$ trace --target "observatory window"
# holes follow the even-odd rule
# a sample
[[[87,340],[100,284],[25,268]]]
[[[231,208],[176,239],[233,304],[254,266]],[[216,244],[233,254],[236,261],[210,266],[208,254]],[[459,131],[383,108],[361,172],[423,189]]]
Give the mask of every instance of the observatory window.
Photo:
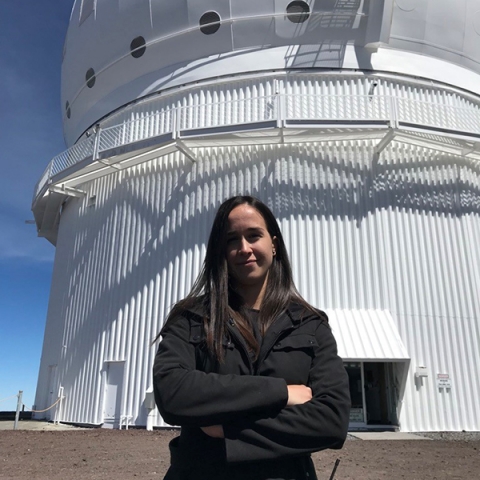
[[[214,34],[219,30],[220,26],[220,20],[221,22],[220,16],[215,11],[210,11],[203,14],[199,21],[200,27],[201,32],[207,35]]]
[[[83,0],[82,3],[80,17],[79,24],[81,25],[90,15],[94,10],[95,8],[95,4],[96,0]]]
[[[131,41],[130,48],[132,57],[137,58],[142,57],[146,50],[146,43],[144,37],[140,36],[138,36]]]
[[[310,8],[308,4],[304,1],[295,0],[290,3],[287,7],[286,11],[288,19],[293,23],[302,23],[306,21],[310,15]]]
[[[65,105],[66,115],[69,120],[71,116],[71,110],[69,102],[67,101]]]
[[[95,70],[94,72],[93,68],[89,68],[85,76],[86,83],[89,88],[91,88],[94,86],[96,79],[95,74]]]
[[[90,197],[88,201],[88,207],[90,208],[94,208],[96,205],[96,195],[94,195]]]

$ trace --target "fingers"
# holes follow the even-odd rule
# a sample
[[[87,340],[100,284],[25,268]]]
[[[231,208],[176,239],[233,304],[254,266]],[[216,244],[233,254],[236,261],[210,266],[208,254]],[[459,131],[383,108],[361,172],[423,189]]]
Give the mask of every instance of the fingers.
[[[223,427],[222,425],[211,425],[213,426],[201,427],[202,431],[207,435],[213,438],[224,438],[224,434]]]
[[[311,388],[304,385],[287,385],[288,393],[288,397],[287,406],[291,406],[300,404],[304,404],[312,399],[312,392]]]

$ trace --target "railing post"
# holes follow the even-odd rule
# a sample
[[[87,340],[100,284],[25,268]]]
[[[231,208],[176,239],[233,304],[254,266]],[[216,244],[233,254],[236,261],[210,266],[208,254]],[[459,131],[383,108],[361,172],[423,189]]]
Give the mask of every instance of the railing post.
[[[177,137],[177,109],[178,108],[174,107],[171,112],[171,122],[172,134],[172,138],[175,140]]]
[[[176,107],[175,112],[176,113],[175,120],[175,125],[176,137],[174,138],[179,138],[180,136],[181,127],[182,115],[182,108],[184,107],[178,106],[180,107]]]
[[[14,425],[13,429],[16,430],[18,429],[18,424],[21,406],[22,406],[22,401],[23,391],[19,391],[18,395],[16,413],[15,418]]]
[[[398,128],[398,121],[399,123],[398,114],[398,110],[397,97],[391,96],[390,95],[390,100],[389,104],[390,108],[390,122],[391,128],[396,129]]]
[[[94,161],[98,159],[99,153],[100,137],[101,133],[101,129],[99,124],[96,124],[94,128],[94,142],[93,155],[93,159]]]
[[[54,165],[56,156],[49,163],[46,175],[45,184],[49,184],[51,183],[51,179],[53,175]]]
[[[277,128],[281,129],[282,128],[283,128],[285,117],[285,97],[282,93],[277,93],[277,124]]]
[[[60,398],[59,404],[55,412],[55,417],[54,424],[58,424],[60,422],[59,418],[63,413],[63,406],[64,394],[63,396],[64,387],[60,385],[58,394],[58,398]]]
[[[48,172],[47,181],[51,179],[53,175],[52,174],[55,161],[55,158],[57,157],[54,157],[49,164]]]

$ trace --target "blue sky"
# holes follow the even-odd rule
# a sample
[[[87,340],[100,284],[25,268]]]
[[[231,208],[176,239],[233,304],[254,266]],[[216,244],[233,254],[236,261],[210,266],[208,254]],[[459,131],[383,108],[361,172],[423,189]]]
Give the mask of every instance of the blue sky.
[[[33,219],[31,203],[34,186],[51,158],[65,149],[62,130],[60,98],[60,79],[62,50],[73,0],[0,0],[0,7],[0,220],[1,224],[0,251],[0,401],[23,390],[25,407],[31,407],[34,400],[44,332],[55,248],[46,240],[37,237],[35,225],[26,224],[25,220]],[[15,410],[16,398],[0,402],[0,410]]]

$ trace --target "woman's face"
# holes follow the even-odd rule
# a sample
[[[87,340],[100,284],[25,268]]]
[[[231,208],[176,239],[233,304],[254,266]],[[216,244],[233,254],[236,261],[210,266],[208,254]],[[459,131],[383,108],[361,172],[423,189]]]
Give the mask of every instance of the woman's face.
[[[273,261],[274,252],[276,247],[276,239],[270,236],[263,216],[254,208],[247,204],[243,204],[234,208],[228,216],[227,239],[227,247],[226,256],[229,274],[235,281],[237,287],[258,287],[263,288],[266,284],[269,269]]]

